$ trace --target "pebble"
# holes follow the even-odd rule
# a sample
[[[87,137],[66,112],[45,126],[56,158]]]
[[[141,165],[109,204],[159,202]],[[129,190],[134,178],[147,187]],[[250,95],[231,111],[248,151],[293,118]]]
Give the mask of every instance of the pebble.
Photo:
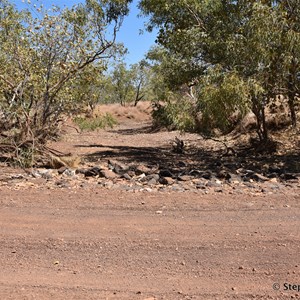
[[[148,181],[148,185],[153,186],[151,185],[156,185],[158,181],[159,180],[157,180],[153,178],[152,179]]]
[[[201,189],[205,190],[206,189],[206,185],[202,183],[197,183],[196,186],[197,189]]]

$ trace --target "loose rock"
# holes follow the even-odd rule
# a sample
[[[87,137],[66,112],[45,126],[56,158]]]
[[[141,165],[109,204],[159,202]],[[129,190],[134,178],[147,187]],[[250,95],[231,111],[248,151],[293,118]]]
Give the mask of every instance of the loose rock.
[[[212,177],[212,173],[208,171],[203,173],[202,174],[201,176],[205,179],[210,180]]]
[[[126,165],[120,162],[113,160],[109,160],[108,163],[108,167],[115,172],[115,173],[119,175],[123,175],[125,173],[129,170],[129,166]]]
[[[135,168],[135,173],[137,176],[142,174],[149,175],[151,173],[151,169],[147,167],[144,165],[140,165]]]
[[[107,179],[115,179],[117,176],[118,178],[117,174],[110,170],[101,170],[99,174],[99,177],[103,177]]]
[[[174,179],[173,179],[170,177],[160,177],[159,182],[160,183],[164,185],[172,185],[174,183]]]
[[[192,176],[184,175],[183,176],[179,176],[178,179],[180,181],[192,181],[193,177]]]
[[[94,167],[85,171],[84,172],[85,177],[95,177],[100,175],[101,169],[98,167]]]
[[[172,177],[170,178],[174,177],[174,175],[170,170],[166,169],[162,170],[160,170],[159,175],[159,176],[164,177]]]

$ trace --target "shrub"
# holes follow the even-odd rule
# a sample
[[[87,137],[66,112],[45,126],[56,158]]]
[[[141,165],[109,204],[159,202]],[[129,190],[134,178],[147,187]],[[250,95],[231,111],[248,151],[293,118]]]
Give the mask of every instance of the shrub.
[[[249,89],[246,83],[234,72],[223,73],[217,68],[211,68],[206,75],[201,78],[197,94],[197,111],[202,115],[198,125],[198,130],[209,135],[215,129],[219,130],[223,133],[227,133],[233,129],[237,122],[243,118],[249,110],[250,103],[249,94]]]
[[[165,127],[169,129],[174,129],[182,131],[194,131],[196,123],[195,120],[195,108],[193,104],[192,104],[190,100],[178,95],[177,97],[171,97],[174,99],[166,101],[164,104],[156,103],[154,104],[154,108],[152,114],[154,125],[156,127]]]
[[[76,117],[74,120],[81,130],[86,131],[94,131],[98,129],[103,129],[108,127],[111,128],[118,124],[116,120],[110,113],[106,113],[104,116],[96,117],[97,118],[92,118]]]

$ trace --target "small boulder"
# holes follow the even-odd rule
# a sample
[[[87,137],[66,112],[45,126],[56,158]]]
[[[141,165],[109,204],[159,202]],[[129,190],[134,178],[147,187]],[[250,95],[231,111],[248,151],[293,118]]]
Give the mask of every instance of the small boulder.
[[[164,170],[160,170],[159,175],[161,177],[169,178],[173,178],[174,176],[174,175],[171,171],[167,169],[162,169]]]
[[[67,169],[68,171],[68,167],[64,166],[62,167],[57,170],[59,175],[62,175]]]
[[[138,176],[142,174],[146,174],[147,175],[151,173],[151,169],[144,165],[137,165],[139,166],[135,167],[135,174]]]
[[[255,181],[260,182],[264,182],[269,180],[270,179],[260,174],[256,173],[255,173],[249,177]]]
[[[156,185],[159,181],[160,178],[158,174],[151,174],[153,175],[149,175],[144,178],[144,182],[147,182],[148,185]]]
[[[159,183],[165,185],[172,185],[174,183],[174,179],[173,179],[170,177],[160,177],[159,179]]]
[[[126,165],[120,162],[114,160],[110,160],[109,159],[108,164],[109,169],[113,170],[115,173],[119,175],[123,175],[125,173],[129,170],[129,166]]]
[[[87,170],[83,171],[86,178],[87,177],[95,177],[100,175],[101,169],[98,167],[95,167],[91,168]]]
[[[183,176],[179,176],[178,179],[180,181],[184,181],[184,182],[188,181],[192,181],[193,177],[186,175],[181,175]]]
[[[232,177],[231,176],[226,170],[221,170],[217,173],[216,177],[220,179],[228,180]]]
[[[201,174],[202,179],[203,178],[209,180],[212,178],[212,173],[208,171]]]
[[[103,177],[107,179],[115,179],[117,176],[118,178],[117,174],[110,170],[101,170],[99,176],[99,177]]]
[[[189,173],[190,176],[197,177],[201,177],[203,174],[204,173],[198,170],[191,170]]]
[[[281,168],[277,166],[270,166],[268,172],[270,173],[274,173],[278,175],[280,175],[284,173],[284,170]]]
[[[131,180],[133,178],[127,173],[124,174],[120,177],[127,180]]]
[[[285,174],[281,174],[280,177],[282,180],[297,180],[298,178],[295,174],[289,173],[283,173]]]
[[[206,185],[204,183],[200,183],[200,182],[196,184],[196,188],[199,189],[205,190],[206,189]]]

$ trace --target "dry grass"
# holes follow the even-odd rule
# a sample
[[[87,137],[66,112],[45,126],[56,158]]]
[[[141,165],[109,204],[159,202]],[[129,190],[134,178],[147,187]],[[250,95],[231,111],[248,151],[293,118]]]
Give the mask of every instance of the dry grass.
[[[150,121],[151,119],[151,115],[152,107],[151,102],[147,101],[141,101],[135,106],[130,105],[122,106],[119,104],[112,104],[100,105],[95,109],[94,116],[96,117],[106,115],[104,114],[109,113],[120,123],[126,123],[126,121],[134,121],[139,122]]]

